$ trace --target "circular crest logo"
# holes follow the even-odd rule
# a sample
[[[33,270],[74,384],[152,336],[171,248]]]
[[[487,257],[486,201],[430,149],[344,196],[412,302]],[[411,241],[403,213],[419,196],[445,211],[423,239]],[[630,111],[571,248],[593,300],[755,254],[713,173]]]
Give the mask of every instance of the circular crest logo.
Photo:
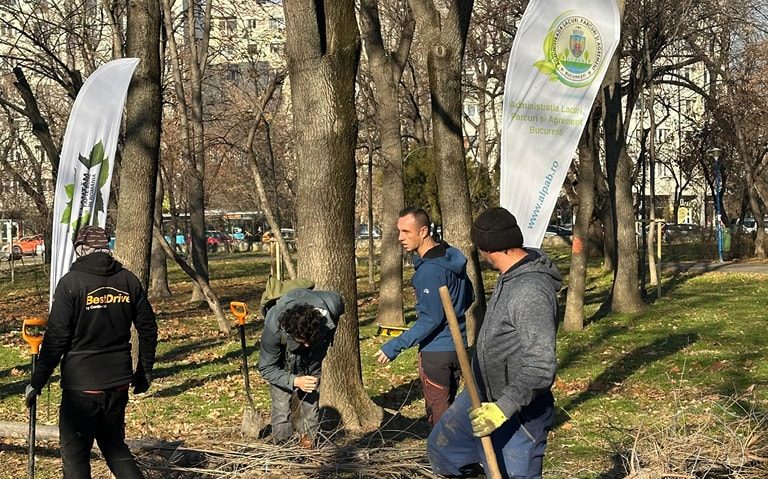
[[[581,88],[590,85],[594,79],[604,57],[604,48],[602,39],[599,31],[593,22],[587,18],[574,12],[566,12],[557,18],[551,26],[545,38],[543,47],[545,59],[537,61],[534,65],[541,73],[549,76],[551,81],[557,81],[574,88]]]

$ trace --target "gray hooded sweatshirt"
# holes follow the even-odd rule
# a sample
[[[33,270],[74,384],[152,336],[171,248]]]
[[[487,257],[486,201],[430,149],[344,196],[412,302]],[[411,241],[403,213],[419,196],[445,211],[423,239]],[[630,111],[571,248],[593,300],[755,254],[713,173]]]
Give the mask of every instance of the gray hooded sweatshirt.
[[[319,377],[323,361],[332,342],[340,316],[344,313],[344,303],[341,294],[329,291],[315,291],[303,288],[297,288],[285,293],[267,313],[261,338],[258,368],[262,376],[267,382],[288,392],[292,392],[295,378],[301,375],[311,375]],[[284,330],[280,328],[279,318],[283,313],[297,304],[307,304],[319,310],[326,320],[324,337],[318,342],[306,349]]]
[[[500,275],[488,303],[488,307],[478,336],[473,367],[478,385],[484,393],[487,401],[494,401],[506,416],[510,417],[532,402],[538,394],[549,389],[554,382],[556,370],[557,295],[562,283],[562,277],[553,262],[541,250],[526,249],[529,255],[509,270]]]

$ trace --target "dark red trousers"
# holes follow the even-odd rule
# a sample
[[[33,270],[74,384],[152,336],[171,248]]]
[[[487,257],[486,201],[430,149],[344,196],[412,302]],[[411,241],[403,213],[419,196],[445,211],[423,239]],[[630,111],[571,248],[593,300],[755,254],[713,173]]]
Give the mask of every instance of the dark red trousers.
[[[439,352],[423,351],[419,353],[419,374],[422,384],[425,401],[427,420],[433,428],[444,412],[448,409],[455,399],[458,387],[460,375],[460,368],[456,352],[452,351]]]

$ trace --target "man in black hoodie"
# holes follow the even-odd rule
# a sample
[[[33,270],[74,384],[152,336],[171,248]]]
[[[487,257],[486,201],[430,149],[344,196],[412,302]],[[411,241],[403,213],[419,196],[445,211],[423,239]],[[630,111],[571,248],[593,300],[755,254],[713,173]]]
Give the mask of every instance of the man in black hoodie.
[[[157,340],[157,327],[154,313],[138,278],[113,258],[108,248],[108,241],[104,228],[89,226],[80,229],[73,244],[78,258],[57,285],[37,365],[25,394],[26,403],[30,406],[61,360],[61,398],[59,428],[64,477],[68,479],[90,478],[90,452],[95,438],[112,473],[119,479],[144,478],[126,444],[124,425],[129,385],[134,384],[134,393],[146,392],[149,388]],[[130,335],[131,324],[135,325],[139,338],[139,363],[136,371],[132,371]]]

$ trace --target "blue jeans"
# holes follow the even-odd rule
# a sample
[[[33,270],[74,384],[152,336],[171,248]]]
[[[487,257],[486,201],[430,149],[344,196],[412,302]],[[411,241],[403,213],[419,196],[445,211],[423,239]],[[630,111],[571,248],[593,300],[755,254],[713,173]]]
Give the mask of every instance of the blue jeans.
[[[272,402],[271,424],[273,441],[280,442],[290,439],[293,434],[294,414],[299,413],[297,433],[309,435],[313,439],[319,429],[320,417],[318,400],[319,392],[305,393],[297,389],[291,393],[270,384],[270,390]],[[294,393],[297,397],[298,403],[298,411],[292,411],[291,402]]]
[[[554,400],[550,390],[542,393],[530,404],[514,415],[490,436],[495,450],[499,468],[504,478],[542,478],[543,459],[547,443],[547,435],[554,419]],[[469,395],[465,389],[460,394],[432,431],[427,442],[427,454],[434,473],[445,475],[462,475],[464,466],[482,463],[486,471],[488,470],[480,439],[473,436],[471,423],[468,412],[471,408]]]

